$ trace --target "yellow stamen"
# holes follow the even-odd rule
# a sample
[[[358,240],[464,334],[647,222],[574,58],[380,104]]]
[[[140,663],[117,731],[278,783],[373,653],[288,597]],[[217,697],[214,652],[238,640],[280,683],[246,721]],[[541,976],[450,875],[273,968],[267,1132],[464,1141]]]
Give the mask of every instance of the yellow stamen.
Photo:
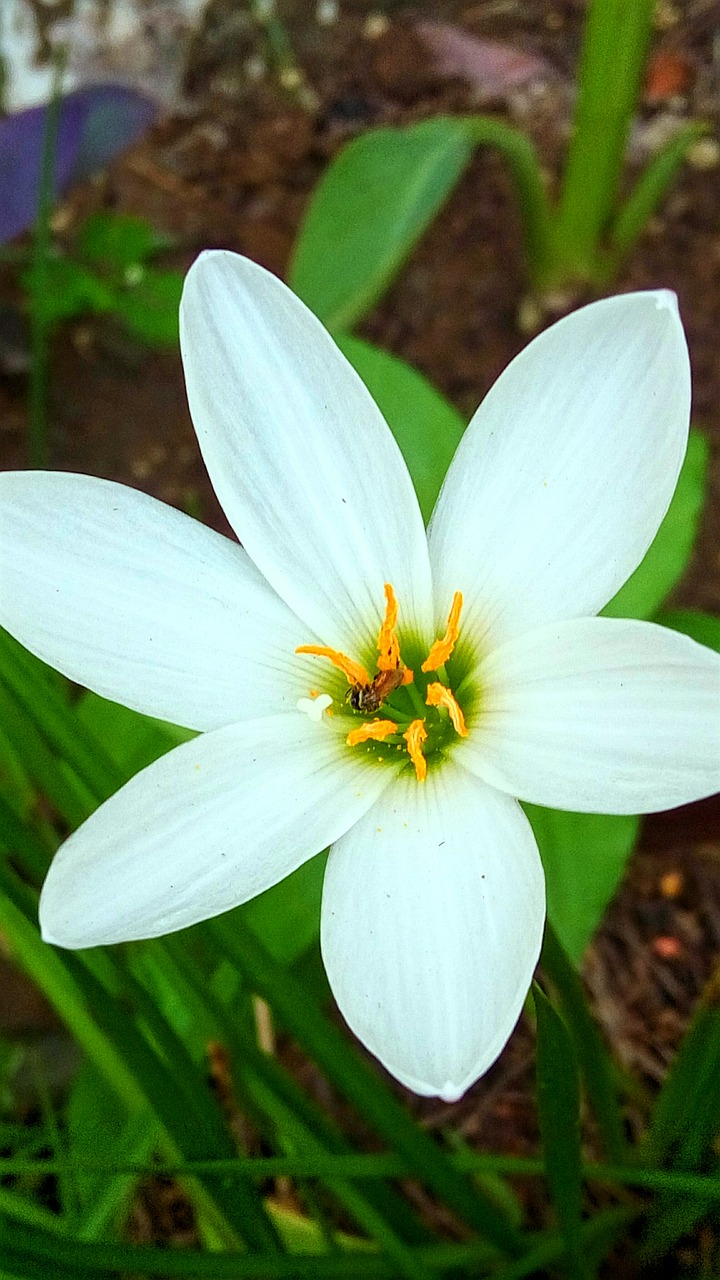
[[[461,592],[455,591],[444,638],[434,641],[427,658],[420,669],[424,672],[435,671],[447,661],[452,653],[459,634],[459,618],[463,603],[463,597]]]
[[[411,724],[403,736],[407,744],[407,749],[415,769],[417,780],[423,783],[427,774],[427,763],[422,751],[422,744],[428,736],[423,719],[415,719]]]
[[[295,652],[299,654],[305,653],[328,658],[334,666],[344,674],[351,685],[359,684],[364,685],[370,684],[370,677],[362,665],[347,657],[339,651],[327,647],[308,645],[304,645],[296,648]]]
[[[465,722],[463,713],[457,701],[451,691],[439,682],[434,682],[428,685],[426,693],[426,705],[434,707],[444,707],[448,712],[455,731],[461,736],[467,736],[468,731]]]
[[[377,645],[379,655],[377,664],[380,671],[397,670],[400,665],[400,650],[396,631],[398,614],[398,607],[392,584],[386,583],[384,587],[386,606],[385,617],[379,633]]]
[[[369,722],[365,722],[347,735],[346,741],[347,745],[354,746],[369,740],[384,740],[389,736],[397,731],[398,726],[394,721],[386,720],[377,720]]]

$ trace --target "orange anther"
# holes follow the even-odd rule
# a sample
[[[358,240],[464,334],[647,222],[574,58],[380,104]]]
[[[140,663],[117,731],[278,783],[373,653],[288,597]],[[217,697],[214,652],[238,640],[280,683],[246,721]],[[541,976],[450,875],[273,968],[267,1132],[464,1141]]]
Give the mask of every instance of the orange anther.
[[[435,671],[445,663],[451,655],[459,634],[459,619],[463,603],[463,597],[461,592],[455,591],[444,638],[434,641],[427,658],[420,669],[425,673]]]
[[[463,713],[457,701],[451,691],[439,682],[434,682],[428,685],[426,693],[426,702],[428,706],[443,707],[448,711],[453,727],[460,736],[467,736],[468,731],[465,722]]]
[[[327,658],[344,674],[351,685],[359,684],[364,685],[370,684],[370,677],[362,665],[347,657],[339,651],[326,647],[320,646],[304,645],[296,648],[295,652],[299,654],[310,654]]]
[[[394,721],[386,720],[377,720],[366,722],[350,732],[347,736],[346,741],[347,745],[354,746],[369,740],[377,740],[382,741],[397,731],[398,727]]]
[[[386,583],[384,587],[386,606],[385,617],[379,633],[377,645],[379,655],[377,664],[380,671],[387,670],[396,670],[400,665],[400,650],[396,631],[398,614],[398,607],[392,584]]]
[[[423,719],[415,719],[411,724],[403,736],[407,744],[408,752],[413,763],[418,781],[423,783],[427,774],[427,763],[422,751],[422,744],[428,736]]]

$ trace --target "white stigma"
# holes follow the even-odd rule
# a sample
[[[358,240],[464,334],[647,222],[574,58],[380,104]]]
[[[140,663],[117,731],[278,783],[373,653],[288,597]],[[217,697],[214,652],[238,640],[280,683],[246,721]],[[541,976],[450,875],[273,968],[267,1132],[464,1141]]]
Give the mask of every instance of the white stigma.
[[[327,710],[332,703],[333,699],[329,694],[321,694],[312,698],[301,697],[296,704],[296,708],[300,711],[308,715],[311,720],[318,723],[321,721],[323,713]]]

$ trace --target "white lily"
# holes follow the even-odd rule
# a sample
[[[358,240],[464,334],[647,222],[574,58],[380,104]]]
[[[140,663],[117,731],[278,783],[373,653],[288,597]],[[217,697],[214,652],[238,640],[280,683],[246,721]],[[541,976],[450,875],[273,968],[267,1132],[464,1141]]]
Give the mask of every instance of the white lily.
[[[40,900],[43,937],[70,948],[153,936],[195,923],[250,899],[331,844],[322,902],[321,948],[332,989],[350,1028],[396,1077],[418,1093],[456,1099],[495,1061],[516,1023],[538,958],[545,913],[542,869],[532,832],[516,798],[576,810],[629,813],[674,806],[720,789],[720,658],[685,637],[647,623],[594,617],[642,559],[670,502],[686,446],[690,403],[689,359],[673,294],[639,293],[591,304],[541,334],[507,369],[476,412],[452,463],[426,537],[409,473],[380,412],[323,327],[279,281],[246,259],[216,251],[201,256],[188,275],[181,310],[182,351],[190,406],[208,472],[244,549],[166,506],[122,486],[78,475],[11,472],[0,477],[0,621],[34,653],[105,697],[203,732],[138,774],[68,839],[54,860]]]

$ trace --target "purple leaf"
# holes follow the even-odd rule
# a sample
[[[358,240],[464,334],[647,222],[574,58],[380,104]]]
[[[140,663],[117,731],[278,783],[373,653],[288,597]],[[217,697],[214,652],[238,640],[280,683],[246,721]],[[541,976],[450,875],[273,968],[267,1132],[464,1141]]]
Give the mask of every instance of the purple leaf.
[[[56,198],[73,182],[81,180],[101,168],[139,137],[158,113],[156,103],[122,85],[97,85],[74,90],[61,101],[54,160],[53,193]],[[41,176],[43,141],[47,126],[48,106],[37,106],[0,119],[0,244],[28,229],[35,220]]]
[[[82,180],[103,168],[116,156],[138,139],[150,125],[158,114],[158,104],[135,90],[119,84],[100,84],[76,90],[72,96],[84,101],[86,109],[86,117],[73,175],[73,181]]]
[[[418,20],[413,26],[430,52],[436,72],[444,76],[462,78],[472,85],[476,92],[478,103],[504,97],[512,89],[536,79],[545,80],[556,74],[551,66],[541,57],[525,53],[516,47],[493,40],[481,39],[456,26],[436,20]]]

